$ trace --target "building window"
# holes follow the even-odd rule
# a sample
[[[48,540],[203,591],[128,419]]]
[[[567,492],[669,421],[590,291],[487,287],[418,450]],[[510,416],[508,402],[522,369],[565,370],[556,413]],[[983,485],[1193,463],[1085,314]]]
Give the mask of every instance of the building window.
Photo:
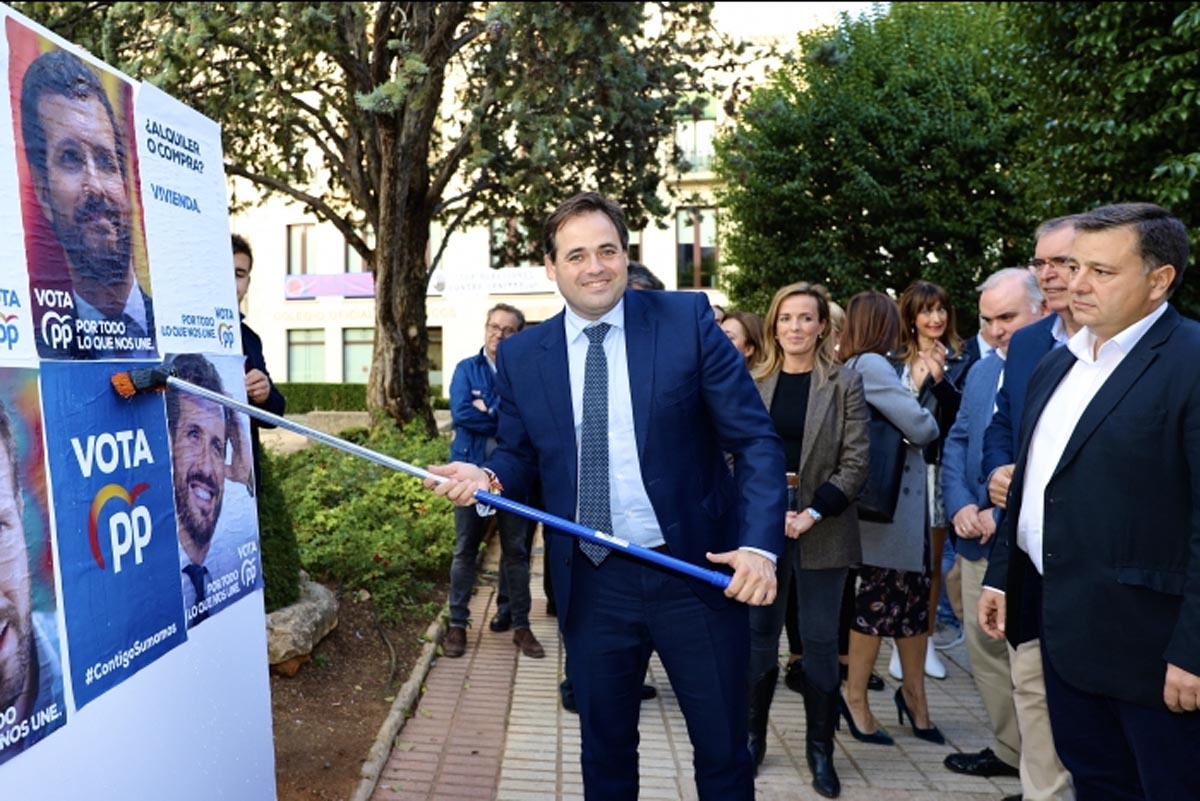
[[[345,272],[351,273],[368,271],[367,265],[357,251],[347,241],[344,245],[345,255]],[[363,237],[368,247],[374,249],[376,243],[376,239],[373,230],[368,229]]]
[[[427,330],[429,342],[427,354],[429,367],[429,383],[431,388],[443,386],[444,377],[443,366],[442,329],[438,327],[429,327]]]
[[[342,378],[344,383],[364,384],[368,382],[373,355],[374,337],[374,328],[345,328],[343,332],[343,374]]]
[[[313,237],[315,230],[315,224],[307,224],[287,225],[288,239],[287,255],[288,275],[294,275],[315,273],[315,251]]]
[[[677,286],[681,289],[714,287],[718,266],[717,229],[717,208],[683,208],[677,211]]]
[[[697,98],[677,112],[675,131],[676,145],[679,150],[678,157],[678,167],[681,173],[711,170],[714,153],[713,140],[716,133],[716,117],[715,104],[711,99]]]
[[[324,329],[288,329],[287,334],[288,366],[288,381],[295,383],[321,383],[325,381],[324,360],[325,350]]]

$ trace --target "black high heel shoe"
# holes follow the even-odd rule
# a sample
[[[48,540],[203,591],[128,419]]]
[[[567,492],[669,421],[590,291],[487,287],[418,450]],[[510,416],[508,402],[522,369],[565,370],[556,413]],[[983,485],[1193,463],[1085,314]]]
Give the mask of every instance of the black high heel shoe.
[[[874,732],[867,734],[857,728],[847,703],[844,697],[839,697],[839,709],[841,716],[845,718],[852,736],[856,739],[864,743],[884,745],[894,745],[894,739],[881,727]],[[840,724],[836,727],[840,730]]]
[[[945,744],[945,738],[936,725],[932,725],[928,728],[922,729],[916,726],[915,719],[907,705],[902,688],[897,688],[894,698],[898,713],[899,722],[902,726],[906,715],[909,719],[914,737],[937,744]]]

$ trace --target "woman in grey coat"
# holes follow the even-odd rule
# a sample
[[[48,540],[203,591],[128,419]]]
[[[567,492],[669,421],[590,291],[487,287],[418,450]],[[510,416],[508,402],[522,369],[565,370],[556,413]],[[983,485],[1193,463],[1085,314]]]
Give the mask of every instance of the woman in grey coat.
[[[902,688],[896,691],[895,701],[901,724],[908,716],[915,736],[933,742],[945,742],[939,730],[929,721],[924,686],[924,661],[929,628],[929,528],[926,471],[922,448],[938,438],[939,430],[935,417],[907,391],[884,355],[895,346],[901,321],[895,302],[881,292],[862,292],[850,300],[839,350],[847,367],[856,370],[862,377],[866,402],[899,429],[908,443],[899,499],[892,523],[861,522],[862,563],[850,636],[849,666],[842,711],[853,736],[867,743],[892,744],[892,738],[878,726],[867,702],[867,684],[883,636],[893,637],[899,650],[904,675]]]
[[[749,743],[757,765],[764,756],[768,712],[779,674],[779,648],[790,584],[794,587],[803,652],[807,758],[816,791],[826,797],[838,797],[841,788],[833,763],[833,735],[838,713],[839,688],[838,629],[841,598],[849,566],[860,562],[859,525],[854,501],[866,479],[868,463],[867,409],[859,374],[837,365],[830,335],[830,299],[824,287],[801,282],[785,286],[776,293],[767,313],[763,363],[753,372],[758,388],[784,444],[789,472],[789,509],[784,520],[785,547],[776,564],[779,590],[772,606],[750,608],[751,650],[749,701]]]

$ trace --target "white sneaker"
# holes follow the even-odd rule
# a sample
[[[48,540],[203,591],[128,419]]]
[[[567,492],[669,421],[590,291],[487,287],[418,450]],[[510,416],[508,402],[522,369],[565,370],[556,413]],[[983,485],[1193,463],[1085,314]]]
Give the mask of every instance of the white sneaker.
[[[903,676],[901,663],[898,649],[893,640],[891,654],[888,671],[891,676],[897,680],[902,680]]]
[[[938,622],[930,639],[936,650],[944,650],[955,647],[964,641],[964,635],[962,627],[953,623],[944,623]]]
[[[925,674],[930,677],[938,680],[945,679],[947,674],[946,668],[936,650],[932,638],[927,641],[927,650],[925,662]]]

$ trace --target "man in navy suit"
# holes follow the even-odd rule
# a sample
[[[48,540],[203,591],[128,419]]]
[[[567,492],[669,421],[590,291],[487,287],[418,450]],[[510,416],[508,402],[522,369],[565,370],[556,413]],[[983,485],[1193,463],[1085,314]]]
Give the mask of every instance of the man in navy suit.
[[[581,193],[561,204],[547,220],[544,233],[546,271],[566,300],[565,312],[504,342],[498,352],[499,444],[483,468],[460,462],[429,469],[452,480],[432,488],[461,505],[471,504],[474,490],[501,487],[518,498],[540,476],[546,511],[571,520],[594,505],[596,489],[592,457],[595,405],[583,401],[597,392],[591,377],[606,364],[607,488],[613,535],[698,565],[722,565],[734,571],[725,591],[613,550],[600,557],[572,538],[551,532],[546,544],[561,631],[568,651],[580,720],[585,794],[590,801],[634,801],[638,795],[638,720],[642,682],[652,649],[659,652],[691,733],[698,797],[711,801],[753,798],[753,765],[746,744],[746,677],[749,649],[748,605],[768,605],[776,594],[774,559],[782,547],[786,496],[784,450],[742,360],[716,324],[707,298],[701,293],[627,292],[628,232],[621,208],[597,193]],[[723,454],[733,457],[732,475]]]
[[[262,339],[245,321],[245,315],[239,311],[241,335],[245,360],[245,385],[248,401],[253,405],[278,416],[283,416],[286,410],[286,399],[270,377],[266,365]],[[231,243],[237,299],[240,306],[247,294],[253,265],[253,254],[249,244],[245,238],[237,234],[231,234]],[[251,418],[251,435],[256,496],[261,492],[261,444],[259,428],[274,429],[276,425]]]
[[[1028,267],[1036,276],[1050,315],[1015,332],[1009,342],[994,414],[984,433],[981,469],[992,505],[1004,510],[1017,452],[1016,430],[1021,420],[1030,378],[1041,359],[1080,329],[1071,311],[1068,291],[1070,255],[1075,233],[1071,216],[1044,221],[1035,232],[1035,253]],[[1030,567],[1021,585],[1029,600],[1021,606],[1029,614],[1020,638],[1012,641],[1009,655],[1014,701],[1021,738],[1023,760],[1022,783],[1024,797],[1032,801],[1073,801],[1071,777],[1058,758],[1045,697],[1038,615],[1041,587],[1041,577]],[[970,609],[964,609],[964,615],[976,614]]]
[[[1056,746],[1081,799],[1200,799],[1194,761],[1200,733],[1200,479],[1200,376],[1194,364],[1200,349],[1200,324],[1182,318],[1166,301],[1182,282],[1188,254],[1188,235],[1182,223],[1157,206],[1138,203],[1102,207],[1074,218],[1075,238],[1069,259],[1071,312],[1083,328],[1041,362],[1030,380],[1005,520],[986,575],[979,608],[980,623],[990,635],[1020,642],[1030,619],[1039,622],[1047,697]],[[1043,581],[1040,604],[1030,611],[1031,594],[1022,590],[1029,568]]]

